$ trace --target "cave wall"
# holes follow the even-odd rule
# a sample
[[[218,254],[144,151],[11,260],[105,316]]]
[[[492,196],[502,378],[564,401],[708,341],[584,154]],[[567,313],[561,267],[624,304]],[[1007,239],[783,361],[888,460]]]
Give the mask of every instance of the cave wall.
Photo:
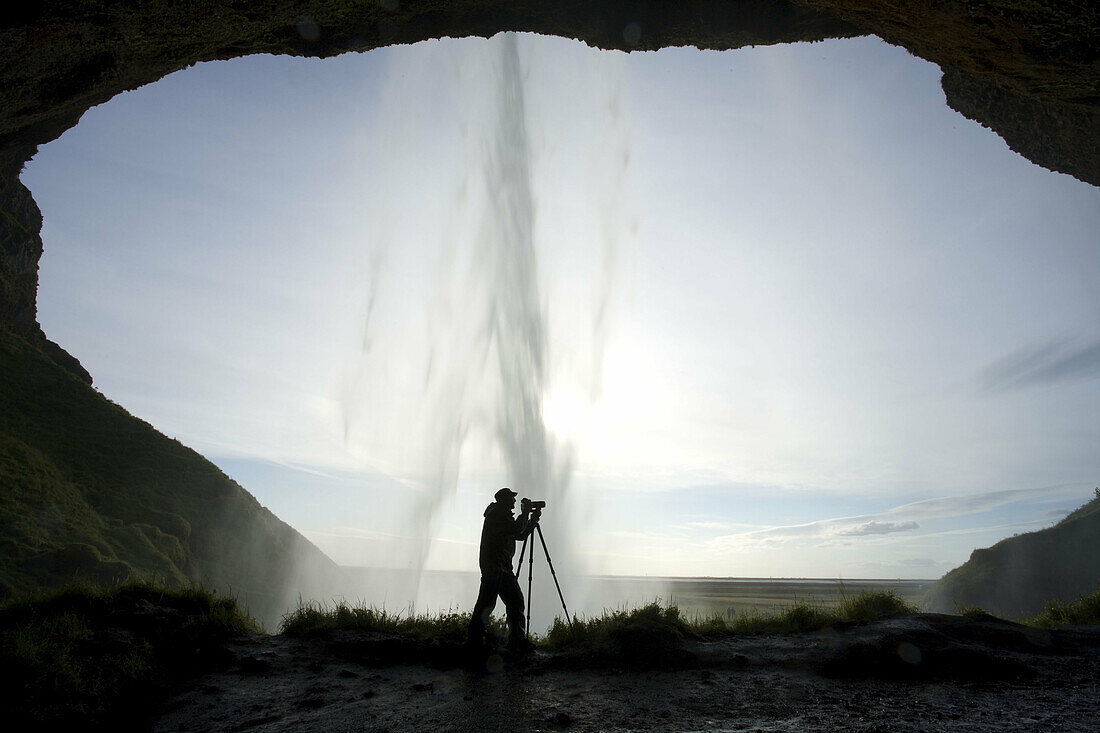
[[[320,57],[439,37],[490,36],[503,30],[530,31],[578,39],[604,49],[640,50],[686,45],[718,49],[874,34],[942,67],[943,85],[949,106],[995,130],[1014,150],[1043,166],[1100,186],[1100,13],[1089,0],[1039,3],[1026,0],[911,0],[901,3],[854,0],[529,0],[518,2],[483,0],[212,0],[180,3],[168,0],[45,0],[19,4],[0,21],[0,280],[0,324],[39,344],[54,360],[90,381],[77,362],[44,338],[36,318],[37,267],[42,250],[40,211],[17,177],[38,146],[58,137],[94,105],[198,62],[265,52]]]

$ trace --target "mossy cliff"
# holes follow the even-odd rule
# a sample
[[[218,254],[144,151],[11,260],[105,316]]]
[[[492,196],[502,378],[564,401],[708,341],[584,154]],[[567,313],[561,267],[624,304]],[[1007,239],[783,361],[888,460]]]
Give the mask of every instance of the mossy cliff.
[[[977,606],[1005,618],[1023,619],[1039,613],[1046,602],[1056,600],[1067,601],[1100,590],[1100,495],[1052,527],[1007,538],[988,548],[975,549],[967,562],[949,572],[934,585],[928,599],[933,610],[952,612],[958,609]]]
[[[326,556],[203,457],[137,419],[52,361],[26,340],[0,328],[0,600],[77,581],[105,585],[144,578],[182,587],[196,581],[209,589],[234,595],[264,623],[272,626],[297,593],[336,569]]]

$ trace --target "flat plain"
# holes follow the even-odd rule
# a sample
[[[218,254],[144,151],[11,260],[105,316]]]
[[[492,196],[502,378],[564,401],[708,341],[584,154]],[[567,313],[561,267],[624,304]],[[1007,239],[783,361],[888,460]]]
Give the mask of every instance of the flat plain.
[[[837,607],[846,596],[853,596],[865,591],[892,591],[908,603],[920,608],[925,594],[934,581],[930,580],[888,580],[866,579],[847,580],[813,579],[725,579],[686,578],[664,580],[669,593],[667,602],[678,607],[687,617],[718,614],[726,617],[755,612],[764,615],[776,612],[797,604],[817,605],[829,609]]]

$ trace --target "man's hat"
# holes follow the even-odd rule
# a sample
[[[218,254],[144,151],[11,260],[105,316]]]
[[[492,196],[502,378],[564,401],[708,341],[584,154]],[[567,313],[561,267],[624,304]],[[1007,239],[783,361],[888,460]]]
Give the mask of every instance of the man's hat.
[[[516,497],[517,493],[506,487],[497,491],[494,495],[495,500],[500,501]]]

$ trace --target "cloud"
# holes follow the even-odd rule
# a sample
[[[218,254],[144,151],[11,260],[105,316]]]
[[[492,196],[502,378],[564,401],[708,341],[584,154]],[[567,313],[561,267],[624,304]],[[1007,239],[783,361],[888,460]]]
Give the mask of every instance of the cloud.
[[[1004,391],[1023,388],[1035,385],[1087,379],[1100,377],[1100,341],[1083,348],[1074,348],[1066,340],[1056,340],[1048,343],[1023,347],[999,359],[980,371],[978,375],[978,383],[984,391]]]
[[[620,538],[630,540],[642,540],[662,542],[676,541],[682,538],[678,535],[664,532],[654,531],[638,531],[616,530],[606,532],[608,537]]]
[[[380,531],[356,527],[342,526],[333,526],[330,531],[314,530],[306,530],[307,534],[322,537],[383,540],[419,541],[418,537],[406,534]]]
[[[977,494],[940,497],[901,505],[877,514],[830,518],[802,524],[775,526],[713,538],[707,544],[715,549],[730,550],[751,547],[771,547],[785,545],[803,540],[827,540],[840,537],[867,537],[919,529],[918,520],[941,519],[985,512],[1007,504],[1039,498],[1051,499],[1060,501],[1069,496],[1079,497],[1082,493],[1082,484],[1061,485],[1020,489],[1001,490]],[[1028,526],[1045,526],[1049,520],[1024,523]],[[967,532],[981,532],[996,528],[981,528],[961,530]]]
[[[1062,484],[1061,485],[1001,490],[979,493],[940,497],[914,502],[896,507],[878,516],[891,516],[903,515],[908,519],[927,519],[949,517],[984,512],[1004,505],[1035,498],[1060,499],[1067,496],[1079,497],[1082,493],[1083,484]]]
[[[908,567],[937,566],[947,564],[947,563],[929,558],[902,558],[897,564]]]
[[[852,527],[838,531],[837,534],[843,536],[861,536],[885,534],[914,530],[919,528],[919,524],[915,521],[895,522],[889,522],[872,521]]]
[[[915,571],[922,571],[932,575],[937,575],[957,564],[950,561],[937,560],[930,558],[902,558],[896,561],[874,561],[863,563],[859,566],[873,575],[887,577],[899,574],[905,575]]]
[[[693,521],[681,525],[677,525],[672,528],[677,529],[681,529],[692,530],[696,529],[709,530],[732,530],[740,528],[753,529],[759,529],[762,525],[742,523],[721,522],[707,521]]]
[[[1014,534],[1033,531],[1049,527],[1056,523],[1046,519],[1038,519],[1029,521],[1021,522],[943,530],[922,535],[924,537],[952,536],[991,533],[1001,534],[1011,530],[1015,530]],[[1060,516],[1064,517],[1068,510]]]

